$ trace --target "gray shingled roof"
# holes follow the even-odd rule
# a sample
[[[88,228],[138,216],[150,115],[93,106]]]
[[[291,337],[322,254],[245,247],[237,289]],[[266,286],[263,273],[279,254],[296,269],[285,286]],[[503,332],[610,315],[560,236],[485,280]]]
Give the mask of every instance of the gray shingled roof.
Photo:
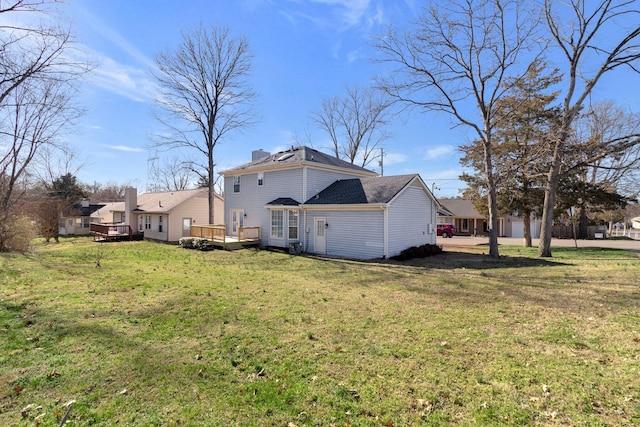
[[[72,215],[76,216],[80,216],[84,217],[92,215],[91,214],[104,206],[104,204],[90,204],[87,206],[83,206],[80,202],[71,206],[72,211]]]
[[[271,167],[284,167],[288,165],[295,165],[304,162],[308,164],[316,164],[342,168],[360,172],[376,173],[369,170],[352,164],[332,156],[308,147],[303,146],[280,152],[221,172],[221,175],[248,172],[254,169],[263,169]]]
[[[364,204],[387,203],[413,180],[418,175],[412,174],[410,175],[404,175],[380,177],[369,177],[341,180],[335,182],[312,198],[308,200],[305,204],[313,205],[324,204]]]
[[[477,211],[472,201],[464,199],[440,199],[440,203],[457,218],[473,218],[484,219],[484,216]]]
[[[300,203],[294,199],[286,197],[287,198],[278,198],[268,203],[267,204],[267,205],[280,206],[298,206]]]

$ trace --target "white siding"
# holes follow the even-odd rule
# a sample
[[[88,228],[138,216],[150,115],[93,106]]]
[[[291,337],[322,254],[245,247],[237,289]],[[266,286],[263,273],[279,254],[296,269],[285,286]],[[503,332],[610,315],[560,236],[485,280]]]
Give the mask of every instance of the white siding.
[[[388,257],[397,255],[403,250],[412,246],[419,246],[425,244],[435,244],[436,240],[435,224],[436,220],[436,209],[432,200],[420,186],[412,186],[405,189],[393,202],[389,207],[388,218],[388,234],[389,238],[388,249]]]
[[[366,259],[381,258],[384,254],[384,237],[383,233],[384,210],[367,210],[307,211],[305,229],[309,229],[308,240],[305,248],[307,252],[314,252],[314,217],[325,217],[328,225],[326,232],[326,255],[358,259]]]
[[[245,214],[244,227],[260,227],[261,244],[265,245],[285,247],[286,243],[284,239],[270,240],[270,217],[269,212],[264,205],[278,198],[289,197],[301,203],[304,202],[302,191],[303,184],[302,173],[302,168],[278,171],[264,171],[264,185],[259,187],[257,183],[257,173],[241,175],[240,193],[233,193],[233,175],[225,176],[224,186],[225,194],[225,222],[227,229],[227,234],[231,235],[231,220],[228,213],[233,209],[243,209]]]

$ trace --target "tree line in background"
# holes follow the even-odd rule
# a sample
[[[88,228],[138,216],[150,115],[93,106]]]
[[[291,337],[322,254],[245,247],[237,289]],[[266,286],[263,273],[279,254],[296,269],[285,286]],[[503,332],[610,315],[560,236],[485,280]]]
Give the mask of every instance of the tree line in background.
[[[623,68],[638,73],[640,14],[635,1],[611,0],[561,2],[508,0],[456,0],[425,7],[414,25],[400,29],[391,27],[374,41],[382,71],[373,84],[346,88],[343,96],[326,97],[309,117],[329,138],[334,156],[364,166],[381,159],[383,143],[390,137],[386,129],[393,118],[411,111],[444,113],[474,135],[472,142],[460,146],[468,173],[461,178],[469,184],[465,194],[489,214],[490,256],[498,257],[498,217],[504,213],[517,213],[525,220],[527,245],[532,243],[528,220],[535,215],[543,220],[538,255],[549,257],[553,221],[568,207],[577,208],[582,230],[592,212],[622,207],[637,196],[637,172],[640,137],[637,117],[608,101],[591,102],[593,92],[603,78]],[[0,14],[37,15],[42,18],[37,25],[1,25],[0,138],[0,250],[11,250],[20,214],[29,191],[39,188],[52,210],[62,214],[72,200],[90,192],[78,184],[68,164],[52,174],[52,150],[65,150],[63,134],[82,112],[73,102],[77,79],[90,70],[92,65],[66,54],[74,44],[69,29],[60,27],[52,1],[15,0],[0,4]],[[253,56],[245,37],[234,37],[226,26],[206,28],[201,25],[183,33],[178,47],[157,54],[153,73],[159,88],[156,117],[163,130],[154,136],[155,159],[150,169],[154,190],[182,190],[194,184],[209,188],[210,202],[209,215],[213,223],[213,199],[217,186],[215,148],[232,134],[256,122],[255,96],[250,84]],[[178,150],[182,155],[160,161],[158,154]],[[56,237],[50,226],[40,226],[41,235]],[[49,172],[47,177],[36,177],[42,168]]]

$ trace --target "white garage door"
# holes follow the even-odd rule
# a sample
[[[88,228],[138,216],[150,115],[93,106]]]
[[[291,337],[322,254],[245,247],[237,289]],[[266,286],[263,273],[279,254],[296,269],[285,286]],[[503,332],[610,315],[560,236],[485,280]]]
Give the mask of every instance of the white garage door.
[[[511,237],[523,238],[524,236],[524,225],[522,220],[512,220],[512,235]]]

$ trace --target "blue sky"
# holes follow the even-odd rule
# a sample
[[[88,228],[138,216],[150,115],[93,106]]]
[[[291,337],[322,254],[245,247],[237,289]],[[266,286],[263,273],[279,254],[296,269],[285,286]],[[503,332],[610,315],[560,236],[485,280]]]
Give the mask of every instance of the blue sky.
[[[180,31],[201,23],[228,26],[234,35],[246,36],[254,55],[252,83],[257,95],[258,123],[242,132],[233,134],[218,147],[215,153],[219,171],[250,161],[251,151],[260,148],[273,152],[290,147],[296,135],[304,142],[309,134],[315,149],[325,150],[328,146],[327,137],[313,125],[310,116],[324,98],[344,94],[346,85],[368,85],[382,66],[373,62],[372,36],[381,32],[390,22],[396,25],[413,21],[419,9],[412,0],[394,2],[367,0],[227,0],[177,2],[160,0],[148,1],[112,0],[108,1],[74,0],[67,5],[74,30],[83,47],[99,64],[83,87],[81,103],[88,109],[72,139],[87,161],[78,174],[80,181],[130,183],[145,191],[151,134],[160,128],[151,114],[156,91],[149,73],[153,66],[153,58],[161,50],[174,48],[179,44]],[[456,146],[464,134],[450,128],[448,118],[429,115],[400,116],[389,130],[392,136],[385,144],[385,175],[419,173],[428,185],[440,188],[438,196],[456,195],[460,170]],[[377,165],[369,164],[372,169],[378,170]]]
[[[84,182],[130,184],[145,192],[150,141],[149,135],[159,130],[159,125],[151,113],[157,90],[149,72],[153,67],[153,58],[160,50],[173,49],[178,45],[181,31],[199,24],[228,26],[234,35],[247,37],[254,56],[254,69],[251,81],[257,95],[258,122],[241,133],[233,134],[219,145],[215,154],[219,171],[250,161],[251,150],[262,149],[273,152],[292,146],[295,134],[305,142],[310,135],[314,148],[327,151],[328,138],[313,125],[310,116],[324,98],[344,94],[345,85],[367,85],[383,68],[370,60],[376,55],[371,40],[389,24],[401,27],[414,21],[423,2],[415,0],[192,0],[181,2],[165,0],[73,0],[65,7],[82,47],[100,63],[83,86],[81,103],[88,109],[71,141],[87,160],[77,176]],[[439,198],[455,196],[463,185],[456,179],[461,172],[457,145],[468,142],[465,130],[453,127],[448,116],[416,112],[398,117],[389,130],[392,136],[385,144],[385,175],[419,173]],[[625,96],[624,90],[617,91],[611,79],[594,95]],[[635,96],[627,90],[628,103]]]

